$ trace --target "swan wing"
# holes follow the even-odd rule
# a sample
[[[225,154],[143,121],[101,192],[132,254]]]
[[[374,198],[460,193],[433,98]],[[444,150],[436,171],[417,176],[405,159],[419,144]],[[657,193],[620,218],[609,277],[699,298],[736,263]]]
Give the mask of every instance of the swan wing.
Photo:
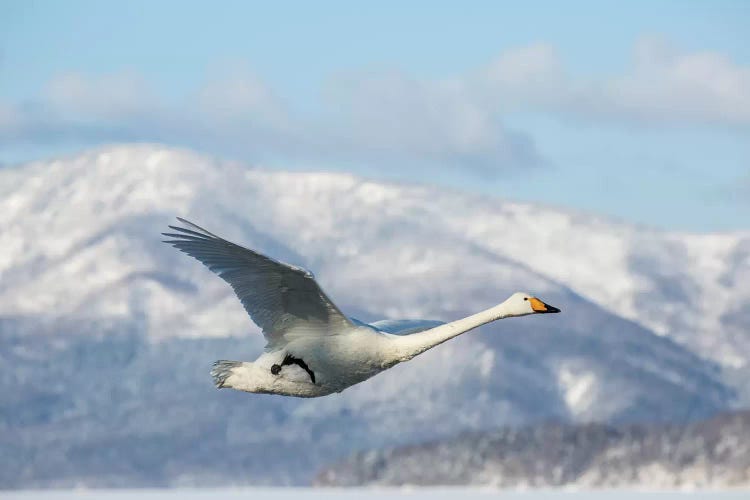
[[[353,325],[327,296],[316,282],[312,273],[302,268],[280,262],[254,251],[223,239],[186,220],[178,218],[186,227],[168,226],[177,233],[162,233],[171,239],[165,241],[181,251],[195,258],[231,285],[251,319],[261,328],[271,349],[285,345],[292,337],[302,335],[324,335],[340,333]]]
[[[444,322],[435,320],[395,320],[387,319],[371,323],[370,326],[384,332],[399,335],[406,335],[423,331],[445,324]]]

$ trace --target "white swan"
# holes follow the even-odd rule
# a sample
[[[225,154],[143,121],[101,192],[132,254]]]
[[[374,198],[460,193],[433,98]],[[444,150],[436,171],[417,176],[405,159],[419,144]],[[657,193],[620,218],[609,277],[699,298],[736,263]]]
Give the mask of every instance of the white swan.
[[[344,315],[323,292],[310,272],[298,267],[285,264],[223,239],[183,219],[177,218],[188,227],[168,226],[178,233],[162,233],[172,239],[165,242],[194,257],[230,284],[253,321],[261,327],[268,343],[264,353],[254,362],[216,361],[211,373],[217,388],[231,388],[253,393],[267,393],[301,397],[318,397],[341,391],[397,364],[406,361],[450,339],[484,324],[500,319],[537,313],[556,313],[560,311],[525,293],[515,293],[500,305],[448,324],[435,321],[389,320],[366,324]]]

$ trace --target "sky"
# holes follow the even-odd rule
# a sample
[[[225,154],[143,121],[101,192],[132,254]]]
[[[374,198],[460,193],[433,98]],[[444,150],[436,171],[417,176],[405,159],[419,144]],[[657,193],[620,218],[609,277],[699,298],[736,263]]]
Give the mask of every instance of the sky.
[[[277,169],[342,171],[377,179],[426,183],[511,199],[586,210],[660,228],[694,231],[750,230],[750,2],[745,1],[391,2],[314,2],[68,1],[0,0],[0,165],[60,156],[111,143],[157,142]]]

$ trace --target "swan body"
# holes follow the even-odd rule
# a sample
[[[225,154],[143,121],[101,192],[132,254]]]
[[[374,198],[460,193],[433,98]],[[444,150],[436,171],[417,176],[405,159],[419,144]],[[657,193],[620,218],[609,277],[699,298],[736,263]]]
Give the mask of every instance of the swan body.
[[[465,318],[448,323],[418,320],[385,320],[369,324],[345,316],[324,293],[310,272],[298,267],[283,263],[223,239],[186,220],[178,218],[186,227],[168,226],[177,233],[162,233],[172,239],[164,241],[196,258],[230,284],[253,321],[261,327],[268,342],[264,353],[253,362],[223,360],[215,362],[211,374],[217,388],[231,388],[253,393],[263,393],[302,397],[319,397],[342,391],[402,362],[406,361],[450,339],[487,323],[504,318],[543,313],[555,313],[559,310],[526,293],[514,293],[503,303]]]

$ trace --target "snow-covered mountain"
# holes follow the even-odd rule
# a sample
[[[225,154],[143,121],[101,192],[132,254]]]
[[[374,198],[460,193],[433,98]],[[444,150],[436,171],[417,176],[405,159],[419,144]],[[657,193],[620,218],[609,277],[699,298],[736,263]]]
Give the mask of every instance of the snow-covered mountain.
[[[750,232],[699,234],[667,232],[625,224],[592,215],[417,186],[377,183],[345,174],[271,172],[214,160],[185,151],[148,146],[124,146],[98,150],[73,158],[0,170],[0,314],[102,315],[131,317],[138,308],[149,309],[150,336],[227,334],[227,325],[244,332],[247,322],[224,285],[162,247],[153,235],[180,214],[230,237],[255,244],[285,259],[306,263],[339,301],[396,316],[444,316],[463,306],[461,296],[473,288],[486,289],[489,281],[498,295],[519,286],[541,292],[561,285],[604,309],[686,345],[725,366],[740,367],[750,363]],[[176,300],[170,289],[199,285],[222,299],[219,305],[190,303],[190,293]],[[184,312],[198,307],[207,317],[221,309],[227,318],[219,329]],[[400,293],[383,293],[377,285],[390,287]]]
[[[93,466],[86,454],[110,444],[114,455],[95,463],[100,478],[130,478],[128,484],[170,484],[234,477],[235,482],[305,482],[321,463],[356,450],[450,436],[458,432],[550,419],[581,421],[681,420],[710,414],[733,404],[731,387],[744,388],[738,376],[750,361],[750,234],[693,235],[661,232],[576,213],[419,186],[378,183],[344,174],[277,172],[217,161],[186,151],[143,145],[106,148],[71,158],[0,169],[0,369],[2,445],[36,466],[21,468],[23,484],[75,484]],[[451,319],[494,305],[516,290],[530,291],[562,309],[564,314],[502,321],[456,340],[339,395],[303,401],[213,391],[206,371],[214,359],[257,355],[264,343],[227,285],[196,262],[160,242],[160,234],[179,214],[225,237],[314,271],[322,286],[345,312],[364,320],[388,317]],[[154,457],[188,442],[201,444],[155,469]],[[56,469],[50,445],[75,461]],[[144,442],[145,451],[132,450],[127,444]]]

